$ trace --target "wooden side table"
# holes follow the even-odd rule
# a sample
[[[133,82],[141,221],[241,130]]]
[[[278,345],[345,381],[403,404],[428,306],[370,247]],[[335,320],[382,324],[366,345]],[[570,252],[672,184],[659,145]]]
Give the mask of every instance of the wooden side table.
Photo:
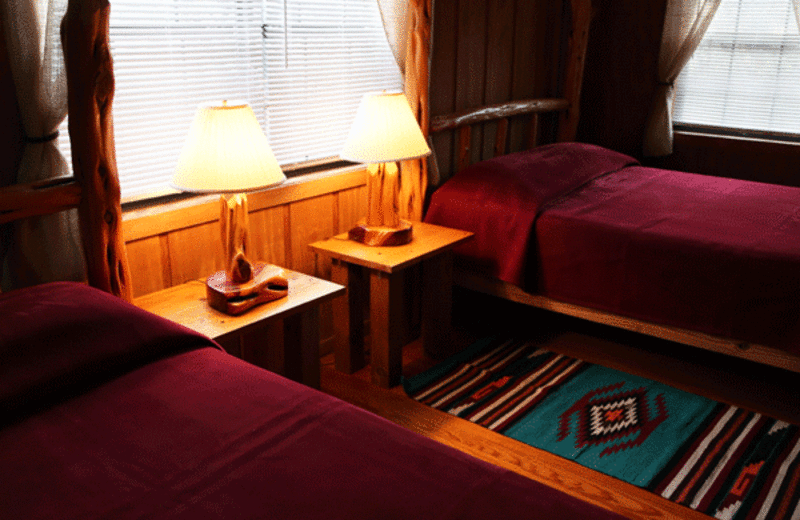
[[[318,389],[320,384],[319,349],[320,340],[319,323],[319,304],[345,294],[346,289],[341,285],[285,269],[286,276],[289,282],[289,292],[287,297],[257,306],[238,316],[230,316],[209,307],[206,298],[205,280],[196,280],[137,298],[134,302],[139,307],[171,320],[223,343],[229,343],[244,334],[260,328],[268,328],[283,321],[283,354],[286,377]]]
[[[449,337],[452,307],[452,248],[470,238],[473,233],[415,221],[413,225],[413,238],[409,244],[383,247],[369,246],[347,239],[347,233],[309,245],[315,253],[332,257],[332,281],[348,287],[348,297],[335,299],[333,307],[336,335],[335,358],[336,368],[342,372],[351,373],[365,366],[363,314],[365,305],[369,302],[371,332],[371,376],[373,383],[388,388],[399,383],[402,372],[401,318],[403,307],[403,293],[401,271],[422,261],[422,284],[421,335],[425,351],[437,356]]]

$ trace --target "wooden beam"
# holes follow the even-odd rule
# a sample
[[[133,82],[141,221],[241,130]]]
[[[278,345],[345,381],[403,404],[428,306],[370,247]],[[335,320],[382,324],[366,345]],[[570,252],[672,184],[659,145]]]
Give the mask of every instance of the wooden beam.
[[[67,177],[25,184],[13,185],[0,189],[0,224],[29,217],[46,215],[73,208],[78,207],[81,195],[81,188],[75,177]]]
[[[132,297],[129,271],[121,224],[120,190],[115,156],[112,108],[114,85],[113,65],[109,47],[108,29],[110,8],[108,0],[70,0],[61,27],[61,35],[65,58],[68,93],[69,128],[74,175],[82,187],[82,195],[78,210],[89,284],[130,301]]]
[[[454,283],[468,289],[496,296],[507,300],[606,325],[679,343],[760,363],[795,372],[800,372],[800,357],[771,347],[744,342],[671,326],[657,324],[590,308],[558,301],[541,295],[528,293],[518,287],[508,283],[486,277],[463,268],[454,269]]]
[[[471,127],[467,125],[460,128],[458,142],[458,159],[457,163],[458,171],[462,170],[470,165],[471,134],[472,136]]]
[[[447,130],[451,130],[466,125],[475,124],[518,115],[534,113],[565,111],[570,107],[569,100],[560,98],[543,98],[508,102],[462,111],[454,114],[437,116],[431,120],[430,131],[432,133]]]
[[[557,140],[561,142],[568,141],[574,141],[577,131],[579,115],[580,98],[586,52],[592,15],[592,5],[591,0],[570,0],[572,24],[568,44],[567,67],[564,80],[563,95],[569,103],[568,110],[562,113],[559,120]]]

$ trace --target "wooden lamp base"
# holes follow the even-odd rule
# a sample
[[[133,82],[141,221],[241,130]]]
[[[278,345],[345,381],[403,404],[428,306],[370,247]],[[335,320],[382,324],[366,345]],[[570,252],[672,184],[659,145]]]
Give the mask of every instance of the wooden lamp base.
[[[348,235],[349,239],[372,246],[395,246],[409,243],[412,239],[412,223],[401,219],[398,227],[372,226],[368,226],[364,221],[360,221],[356,226],[349,230]]]
[[[282,269],[273,265],[262,263],[253,263],[252,268],[252,277],[249,281],[242,283],[233,283],[227,271],[218,271],[207,278],[206,285],[207,301],[212,308],[229,315],[239,315],[257,305],[285,297],[288,293],[288,282]]]

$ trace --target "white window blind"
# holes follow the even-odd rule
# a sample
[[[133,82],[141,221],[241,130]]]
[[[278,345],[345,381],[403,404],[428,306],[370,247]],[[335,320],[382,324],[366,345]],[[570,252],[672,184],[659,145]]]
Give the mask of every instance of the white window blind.
[[[162,194],[169,191],[168,185],[196,108],[199,103],[241,99],[251,104],[281,165],[338,156],[363,92],[402,89],[402,80],[384,34],[375,0],[114,0],[111,5],[110,38],[117,87],[113,107],[117,161],[124,201]],[[61,148],[68,152],[68,139],[61,139]]]
[[[676,125],[708,127],[718,130],[755,135],[795,138],[800,137],[800,31],[791,0],[722,0],[709,28],[700,45],[678,78],[673,119]]]

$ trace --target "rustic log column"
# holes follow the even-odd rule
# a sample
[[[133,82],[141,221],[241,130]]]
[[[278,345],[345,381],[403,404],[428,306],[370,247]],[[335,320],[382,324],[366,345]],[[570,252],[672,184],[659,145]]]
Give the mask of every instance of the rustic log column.
[[[61,35],[67,75],[69,127],[74,175],[82,185],[82,197],[79,205],[80,225],[88,278],[91,285],[131,301],[132,297],[129,270],[121,226],[120,190],[115,155],[112,109],[114,90],[113,64],[109,48],[109,18],[110,8],[108,0],[70,0],[61,27]]]
[[[405,72],[405,92],[407,99],[425,137],[429,136],[429,79],[432,9],[432,0],[410,0],[408,8],[408,33]],[[401,218],[421,222],[425,195],[428,184],[428,164],[426,158],[401,162],[400,173],[399,209]]]
[[[568,48],[568,55],[565,62],[569,64],[565,74],[564,92],[563,96],[570,103],[567,111],[562,113],[559,122],[558,141],[574,141],[577,131],[581,90],[586,52],[592,15],[592,7],[591,0],[570,0],[572,23],[572,29],[569,35]]]

